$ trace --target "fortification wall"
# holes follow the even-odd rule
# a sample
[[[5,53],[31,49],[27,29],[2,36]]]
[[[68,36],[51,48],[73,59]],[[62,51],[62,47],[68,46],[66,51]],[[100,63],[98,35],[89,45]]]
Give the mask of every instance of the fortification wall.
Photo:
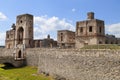
[[[37,48],[35,49],[36,48],[32,49],[28,48],[30,49],[26,49],[26,64],[29,66],[34,66],[38,67],[39,57],[40,53],[41,54],[43,53],[41,51],[43,50],[38,48],[37,50]]]
[[[120,78],[119,73],[120,75],[120,50],[84,50],[66,49],[28,49],[27,52],[27,61],[29,65],[37,65],[38,67],[38,72],[41,73],[49,74],[57,77],[58,78],[66,78],[68,80],[114,80],[119,80]]]
[[[38,73],[43,73],[49,75],[49,74],[57,78],[56,80],[60,80],[59,78],[63,78],[62,80],[120,80],[120,50],[86,50],[68,49],[45,49],[35,48],[33,49],[26,49],[26,59],[27,65],[36,66],[38,66]],[[0,56],[6,57],[8,56],[12,56],[13,50],[11,49],[1,49],[0,47]]]
[[[7,56],[13,56],[13,53],[14,49],[12,49],[0,48],[0,57],[4,56],[2,57]]]

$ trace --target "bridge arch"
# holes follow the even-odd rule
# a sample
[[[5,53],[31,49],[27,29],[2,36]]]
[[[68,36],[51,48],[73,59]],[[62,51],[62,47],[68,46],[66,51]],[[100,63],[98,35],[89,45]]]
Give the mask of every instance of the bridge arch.
[[[14,57],[0,57],[0,64],[11,65],[13,65],[15,67],[20,67],[25,65],[25,60],[15,60]]]
[[[12,63],[6,62],[1,64],[5,65],[1,68],[7,69],[10,69],[15,67]]]

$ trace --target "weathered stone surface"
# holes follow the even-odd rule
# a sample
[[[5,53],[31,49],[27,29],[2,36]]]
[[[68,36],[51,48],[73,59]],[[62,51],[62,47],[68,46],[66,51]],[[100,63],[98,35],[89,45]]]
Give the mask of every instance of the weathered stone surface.
[[[43,49],[37,48],[33,48],[35,49],[26,49],[26,57],[27,65],[36,66],[38,66],[38,73],[42,73],[46,75],[47,76],[51,75],[51,76],[55,77],[56,80],[120,80],[120,50],[87,50],[69,49],[49,49],[45,48]],[[4,61],[7,62],[12,62],[12,59],[10,59],[12,55],[12,49],[0,49],[0,63],[5,63],[1,61],[6,57],[8,58]],[[17,63],[19,63],[18,61]]]
[[[0,47],[0,64],[10,63],[11,64],[15,67],[20,67],[24,65],[25,65],[25,61],[23,60],[15,60],[15,58],[13,54],[13,51],[15,50],[11,49],[1,49]]]
[[[36,63],[37,64],[38,62],[38,72],[42,73],[40,72],[48,73],[53,76],[59,76],[61,78],[65,78],[67,80],[119,80],[120,78],[119,73],[120,75],[119,67],[120,69],[120,59],[119,61],[120,55],[120,51],[112,50],[78,50],[72,49],[74,50],[68,49],[31,49],[27,50],[28,55],[34,54],[38,54],[39,56],[39,61],[36,62],[36,60],[35,56],[34,58],[31,58],[33,63],[31,63],[30,58],[28,62],[29,64],[30,62],[33,66]]]

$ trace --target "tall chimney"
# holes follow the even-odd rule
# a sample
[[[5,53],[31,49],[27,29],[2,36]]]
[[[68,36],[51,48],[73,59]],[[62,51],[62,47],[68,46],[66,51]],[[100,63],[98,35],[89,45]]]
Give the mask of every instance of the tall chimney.
[[[87,19],[94,19],[94,12],[88,12],[87,15]]]

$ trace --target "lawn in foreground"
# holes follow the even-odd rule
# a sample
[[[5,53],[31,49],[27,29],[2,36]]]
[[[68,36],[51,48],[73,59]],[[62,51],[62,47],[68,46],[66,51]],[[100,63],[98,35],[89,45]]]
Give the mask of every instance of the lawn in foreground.
[[[0,66],[0,80],[54,80],[50,77],[45,77],[47,76],[37,74],[37,68],[33,67],[30,67],[26,66],[28,67],[17,68],[9,69],[5,69],[1,68],[1,63]]]

